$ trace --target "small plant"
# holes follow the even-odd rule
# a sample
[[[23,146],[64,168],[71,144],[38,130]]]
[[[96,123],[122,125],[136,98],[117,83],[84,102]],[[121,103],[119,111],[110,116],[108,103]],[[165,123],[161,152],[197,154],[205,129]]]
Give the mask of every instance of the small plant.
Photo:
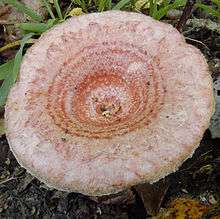
[[[33,35],[32,33],[25,35],[23,39],[21,41],[20,48],[17,53],[14,59],[9,61],[6,63],[0,66],[0,80],[4,80],[2,85],[0,88],[0,107],[3,107],[6,101],[9,91],[11,87],[15,82],[17,78],[19,72],[20,66],[22,59],[22,55],[24,47],[27,42]]]
[[[211,2],[215,5],[207,5],[203,3],[199,3],[201,2],[195,4],[195,8],[196,7],[203,10],[209,14],[213,16],[218,18],[220,21],[220,0],[211,0]]]
[[[150,0],[144,1],[140,0],[142,5],[141,5],[140,9],[143,8],[147,8],[149,12],[149,15],[155,19],[158,20],[162,19],[171,9],[174,9],[179,8],[185,6],[186,2],[186,0],[177,0],[173,1],[169,0]]]

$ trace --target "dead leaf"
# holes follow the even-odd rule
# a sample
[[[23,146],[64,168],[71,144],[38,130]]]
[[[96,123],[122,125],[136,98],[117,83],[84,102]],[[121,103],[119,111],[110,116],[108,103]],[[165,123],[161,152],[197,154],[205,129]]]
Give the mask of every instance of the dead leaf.
[[[212,207],[213,206],[206,204],[204,204],[195,199],[194,199],[187,197],[182,197],[174,200],[169,204],[168,208],[161,211],[160,214],[155,217],[151,218],[154,219],[169,219],[178,218],[182,219],[186,218],[195,219],[201,219],[205,213],[206,214]]]
[[[161,204],[168,189],[170,184],[168,178],[159,181],[159,182],[152,184],[148,184],[148,183],[136,186],[134,188],[137,192],[138,194],[141,198],[143,202],[144,206],[146,210],[149,215],[155,215],[159,212]]]

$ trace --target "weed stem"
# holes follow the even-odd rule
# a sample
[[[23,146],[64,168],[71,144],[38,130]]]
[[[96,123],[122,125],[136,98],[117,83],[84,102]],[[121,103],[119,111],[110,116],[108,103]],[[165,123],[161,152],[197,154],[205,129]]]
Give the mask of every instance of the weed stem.
[[[186,23],[192,12],[193,6],[195,5],[196,1],[197,0],[187,0],[187,2],[183,11],[183,13],[178,22],[176,26],[176,29],[180,32],[182,32],[183,27],[187,24]]]

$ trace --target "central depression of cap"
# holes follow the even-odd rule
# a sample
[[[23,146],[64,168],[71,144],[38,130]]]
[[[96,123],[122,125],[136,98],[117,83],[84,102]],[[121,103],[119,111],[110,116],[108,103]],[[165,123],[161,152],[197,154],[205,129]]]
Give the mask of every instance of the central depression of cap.
[[[101,195],[118,192],[133,185],[144,182],[153,182],[176,170],[184,160],[188,158],[198,146],[204,132],[208,126],[214,105],[212,83],[204,57],[197,49],[185,43],[184,38],[170,25],[164,24],[144,15],[133,13],[112,11],[103,13],[95,13],[70,19],[46,32],[27,52],[22,63],[18,81],[11,91],[7,103],[5,117],[7,132],[7,137],[11,148],[19,163],[41,180],[50,186],[63,190],[80,192],[91,195]]]
[[[91,138],[106,138],[127,133],[132,130],[146,126],[158,112],[160,107],[163,103],[164,90],[160,74],[158,70],[153,68],[151,64],[153,60],[146,52],[134,44],[128,43],[121,41],[105,41],[103,38],[103,42],[93,44],[84,48],[64,63],[59,72],[53,79],[48,91],[48,103],[46,109],[56,125],[60,127],[65,132],[73,135],[84,136]]]

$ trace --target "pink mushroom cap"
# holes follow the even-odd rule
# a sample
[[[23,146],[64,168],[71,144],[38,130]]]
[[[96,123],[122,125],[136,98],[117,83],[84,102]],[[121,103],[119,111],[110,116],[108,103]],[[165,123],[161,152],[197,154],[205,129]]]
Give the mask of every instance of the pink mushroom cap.
[[[61,190],[78,192],[89,195],[99,196],[118,192],[139,183],[148,182],[152,183],[177,170],[184,160],[192,156],[209,124],[214,108],[213,85],[205,59],[199,50],[185,42],[184,37],[172,26],[155,20],[142,14],[114,11],[95,13],[71,18],[43,34],[39,39],[26,53],[20,69],[19,79],[12,89],[8,98],[5,114],[5,120],[9,145],[19,163],[35,176],[49,186]]]

